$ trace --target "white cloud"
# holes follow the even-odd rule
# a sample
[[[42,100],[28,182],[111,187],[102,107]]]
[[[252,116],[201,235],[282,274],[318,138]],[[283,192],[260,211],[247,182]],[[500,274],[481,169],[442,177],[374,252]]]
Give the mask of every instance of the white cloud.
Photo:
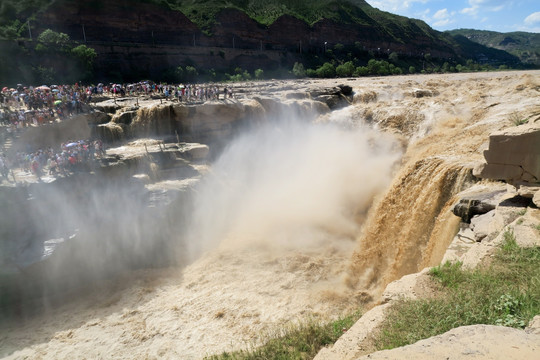
[[[426,19],[427,21],[431,23],[432,26],[437,27],[444,27],[455,22],[455,18],[454,17],[456,13],[455,11],[449,12],[447,8],[445,8],[439,10],[434,13],[431,19]]]
[[[470,7],[463,8],[459,13],[467,15],[474,17],[473,18],[477,17],[479,12],[486,12],[484,11],[496,12],[500,11],[507,7],[511,7],[513,5],[513,1],[501,0],[468,0]]]
[[[531,14],[524,19],[524,23],[528,26],[532,26],[536,24],[540,24],[540,12],[536,12]]]
[[[465,8],[460,11],[460,13],[473,16],[476,16],[478,12],[478,8],[472,7],[470,8]]]
[[[448,25],[452,23],[453,23],[453,21],[449,19],[445,19],[433,23],[432,25],[435,27],[443,27]]]
[[[448,15],[448,11],[445,7],[445,9],[438,10],[433,16],[433,19],[438,20],[442,20],[448,18],[449,14]]]

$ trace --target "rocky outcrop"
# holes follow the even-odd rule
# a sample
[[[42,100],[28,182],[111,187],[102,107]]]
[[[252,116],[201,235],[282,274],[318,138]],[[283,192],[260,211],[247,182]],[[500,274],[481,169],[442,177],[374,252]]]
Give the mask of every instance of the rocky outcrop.
[[[490,135],[489,146],[488,150],[484,151],[484,155],[486,162],[477,166],[474,170],[473,174],[478,177],[487,179],[502,180],[512,184],[531,183],[536,183],[540,182],[540,122],[535,122],[530,124],[522,125],[496,132]]]
[[[407,275],[389,284],[381,296],[382,305],[376,306],[362,316],[332,347],[322,349],[314,359],[319,360],[388,359],[432,359],[445,358],[451,353],[455,353],[458,358],[465,358],[469,355],[479,359],[487,359],[504,357],[519,359],[533,357],[534,352],[540,351],[539,316],[532,320],[526,331],[500,326],[478,325],[456,328],[444,334],[420,341],[414,344],[390,350],[376,352],[366,355],[371,347],[370,337],[384,321],[385,313],[392,303],[401,299],[424,299],[434,295],[434,284],[428,273],[428,267],[418,273]],[[503,183],[478,184],[459,194],[453,213],[459,212],[464,220],[468,219],[470,223],[462,222],[460,230],[446,251],[442,263],[449,261],[461,261],[464,268],[474,268],[494,251],[505,239],[505,233],[513,233],[518,245],[522,247],[540,246],[540,236],[537,229],[540,219],[540,209],[531,205],[531,199],[519,196],[515,190]],[[490,345],[497,343],[496,348]]]
[[[529,359],[536,358],[540,349],[540,335],[522,330],[500,326],[486,325],[475,325],[456,328],[438,336],[432,337],[404,347],[382,351],[363,356],[356,359],[426,359],[446,359],[450,358],[461,359]]]
[[[282,98],[268,95],[222,101],[209,101],[202,104],[186,104],[168,101],[162,102],[151,102],[137,106],[120,106],[118,101],[108,100],[97,104],[97,108],[112,112],[112,114],[106,114],[100,111],[96,112],[96,119],[87,120],[95,130],[95,134],[105,141],[110,142],[122,141],[127,139],[151,137],[156,136],[189,142],[212,143],[218,142],[222,143],[235,133],[237,129],[259,124],[267,121],[294,116],[311,121],[315,119],[320,115],[349,104],[353,96],[352,87],[344,85],[340,85],[335,87],[313,91],[290,91],[284,93]],[[111,120],[106,123],[102,122],[107,119]]]
[[[507,196],[507,192],[506,185],[502,184],[499,184],[494,186],[476,185],[462,193],[459,200],[452,209],[452,212],[457,216],[461,218],[463,222],[469,223],[473,216],[487,213],[495,209],[497,204],[501,201],[501,198]]]

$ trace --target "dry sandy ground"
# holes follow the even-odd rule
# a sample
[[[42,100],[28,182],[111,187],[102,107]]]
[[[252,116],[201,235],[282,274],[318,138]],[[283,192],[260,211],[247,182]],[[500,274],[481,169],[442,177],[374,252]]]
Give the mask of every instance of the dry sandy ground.
[[[366,301],[362,288],[350,289],[344,282],[352,252],[359,247],[354,240],[340,238],[321,241],[301,241],[302,246],[274,246],[263,241],[251,246],[234,247],[226,246],[227,240],[184,269],[146,270],[127,275],[96,288],[92,294],[47,311],[43,314],[2,325],[0,336],[0,356],[10,359],[106,358],[110,359],[161,358],[197,359],[209,354],[250,346],[269,333],[275,333],[286,324],[313,317],[324,319],[332,318]],[[293,89],[345,83],[353,87],[358,95],[353,106],[336,114],[352,125],[367,122],[403,136],[404,142],[414,142],[414,153],[410,151],[404,157],[424,157],[437,155],[469,162],[481,159],[481,152],[490,131],[511,125],[511,114],[539,119],[540,115],[540,71],[527,72],[487,73],[330,80],[310,80],[288,83]],[[413,96],[415,89],[430,90],[431,94],[421,98]],[[265,91],[270,90],[265,84],[257,84],[254,90]]]

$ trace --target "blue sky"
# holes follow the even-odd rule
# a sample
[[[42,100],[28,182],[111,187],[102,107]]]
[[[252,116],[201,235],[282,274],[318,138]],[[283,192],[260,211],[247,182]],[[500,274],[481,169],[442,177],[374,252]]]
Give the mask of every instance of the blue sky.
[[[435,29],[440,31],[463,28],[469,28],[481,30],[489,30],[501,32],[523,31],[540,33],[540,0],[513,0],[508,1],[498,0],[365,0],[372,6],[385,11],[400,15],[423,20]]]

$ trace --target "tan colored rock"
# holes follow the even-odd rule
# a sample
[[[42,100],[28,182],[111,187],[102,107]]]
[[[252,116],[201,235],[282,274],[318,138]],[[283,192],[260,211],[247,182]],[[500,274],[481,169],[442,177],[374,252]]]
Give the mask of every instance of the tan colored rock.
[[[418,273],[406,275],[401,278],[390,283],[386,288],[382,295],[383,302],[387,302],[400,299],[400,298],[415,299],[426,297],[430,291],[431,287],[431,282],[429,274],[430,268],[425,268]]]
[[[209,148],[207,145],[194,143],[187,143],[189,144],[185,144],[180,148],[180,152],[183,156],[187,156],[190,160],[194,160],[194,161],[206,159],[209,153]]]
[[[523,174],[523,169],[519,166],[515,165],[497,164],[484,163],[476,166],[473,170],[473,175],[477,177],[497,180],[512,181],[516,181],[520,180]]]
[[[536,193],[540,191],[540,185],[536,186],[523,185],[519,185],[518,195],[523,197],[532,199]]]
[[[402,359],[428,360],[437,359],[499,359],[512,360],[537,359],[540,352],[540,335],[513,328],[489,325],[475,325],[456,328],[443,334],[419,341],[414,344],[390,350],[381,351],[357,358],[362,360]]]
[[[473,231],[468,227],[460,229],[460,230],[453,239],[451,243],[448,247],[442,259],[441,264],[448,262],[453,262],[460,261],[461,258],[476,242]]]
[[[533,203],[538,207],[540,207],[540,191],[538,191],[538,193],[537,191],[533,197]]]
[[[484,151],[484,156],[487,164],[475,168],[473,174],[478,177],[502,180],[513,182],[525,181],[531,183],[540,182],[540,122],[534,122],[524,125],[510,128],[490,134],[489,150]]]
[[[385,317],[384,313],[390,305],[389,303],[383,305],[377,306],[372,309],[363,315],[347,332],[342,335],[332,347],[321,349],[314,359],[315,360],[350,360],[355,359],[364,352],[361,347],[361,343],[368,338],[373,331],[381,324]]]
[[[505,221],[501,213],[493,210],[483,215],[474,216],[471,220],[471,229],[474,235],[474,238],[478,243],[486,238],[489,240],[496,236],[505,226]]]
[[[517,244],[521,247],[527,247],[540,246],[540,233],[536,227],[540,224],[540,209],[534,208],[529,207],[524,214],[518,217],[510,226],[513,232],[516,239]]]
[[[540,335],[540,315],[536,315],[529,323],[527,327],[525,328],[525,332],[529,334],[533,334]]]

